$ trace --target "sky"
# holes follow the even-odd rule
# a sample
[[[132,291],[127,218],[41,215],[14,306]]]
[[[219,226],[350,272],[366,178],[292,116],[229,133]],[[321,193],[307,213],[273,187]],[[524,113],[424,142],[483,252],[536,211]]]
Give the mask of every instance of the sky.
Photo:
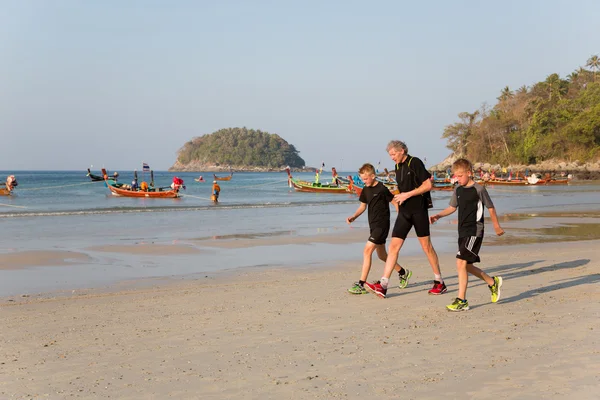
[[[106,167],[112,170],[138,170],[145,161],[155,170],[165,170],[175,163],[178,151],[189,139],[230,127],[245,127],[277,134],[296,147],[308,166],[334,166],[341,171],[355,171],[365,162],[393,165],[384,148],[391,139],[406,141],[411,155],[425,159],[428,166],[438,163],[450,154],[442,135],[444,127],[458,121],[459,112],[476,110],[484,103],[494,105],[502,88],[531,85],[556,72],[563,77],[585,64],[590,56],[600,53],[598,16],[600,12],[599,1],[509,1],[385,1],[321,0],[281,1],[83,0],[0,0],[0,170],[81,170]]]

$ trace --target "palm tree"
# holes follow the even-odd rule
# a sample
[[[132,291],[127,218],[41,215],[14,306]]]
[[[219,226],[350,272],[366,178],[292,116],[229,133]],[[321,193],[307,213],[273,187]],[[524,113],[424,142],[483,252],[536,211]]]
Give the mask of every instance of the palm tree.
[[[500,97],[498,97],[498,100],[502,101],[511,98],[513,95],[513,93],[507,85],[504,89],[502,89]]]
[[[518,89],[516,93],[519,95],[523,95],[527,93],[528,92],[528,88],[525,84]]]
[[[598,55],[592,55],[587,61],[586,66],[591,68],[594,72],[594,82],[596,79],[596,73],[600,67],[600,59]]]
[[[579,73],[576,71],[575,71],[568,75],[567,74],[567,79],[572,83],[576,81],[579,76]]]

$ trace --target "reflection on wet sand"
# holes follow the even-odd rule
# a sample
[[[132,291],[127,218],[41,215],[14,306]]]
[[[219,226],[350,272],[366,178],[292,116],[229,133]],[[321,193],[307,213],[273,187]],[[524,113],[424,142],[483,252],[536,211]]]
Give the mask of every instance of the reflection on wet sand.
[[[369,231],[358,227],[358,229],[325,229],[309,236],[305,236],[299,235],[295,230],[262,233],[242,234],[235,234],[218,236],[204,237],[190,240],[197,244],[203,246],[222,248],[245,248],[259,246],[265,246],[286,245],[291,244],[298,245],[314,243],[333,244],[345,244],[365,241]]]
[[[539,243],[580,241],[587,240],[595,240],[600,239],[600,223],[570,223],[563,223],[556,226],[546,227],[535,227],[531,228],[525,227],[515,227],[506,232],[509,233],[501,238],[490,235],[486,239],[487,244],[492,245],[509,245]]]
[[[154,256],[184,254],[195,254],[201,251],[191,246],[175,244],[170,245],[153,243],[140,243],[133,245],[114,245],[94,246],[86,248],[85,250],[93,251],[130,254],[135,255],[150,255]]]

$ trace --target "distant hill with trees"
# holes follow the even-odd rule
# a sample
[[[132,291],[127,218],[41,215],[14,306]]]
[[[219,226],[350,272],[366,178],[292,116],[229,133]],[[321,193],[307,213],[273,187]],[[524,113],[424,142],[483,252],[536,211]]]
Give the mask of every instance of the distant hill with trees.
[[[177,162],[169,169],[173,171],[213,171],[234,170],[259,171],[280,170],[288,166],[292,168],[305,168],[305,161],[300,157],[297,149],[278,135],[258,130],[243,128],[227,128],[195,138],[184,144],[178,152]]]
[[[453,151],[456,156],[464,156],[475,162],[497,163],[502,165],[519,164],[537,164],[549,160],[592,162],[600,157],[600,77],[598,73],[600,69],[600,58],[595,54],[587,60],[586,68],[579,68],[563,79],[556,73],[550,75],[543,81],[513,90],[507,86],[501,92],[497,102],[492,108],[485,104],[478,110],[471,112],[463,112],[458,115],[459,121],[445,128],[442,137],[448,140],[447,147]]]

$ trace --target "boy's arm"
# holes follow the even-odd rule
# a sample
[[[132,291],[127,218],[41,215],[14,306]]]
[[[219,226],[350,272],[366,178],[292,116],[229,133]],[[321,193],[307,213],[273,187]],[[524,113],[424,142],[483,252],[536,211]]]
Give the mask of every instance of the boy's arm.
[[[500,226],[495,209],[496,208],[489,208],[488,210],[490,214],[490,217],[494,226],[495,231],[498,236],[502,236],[505,233],[501,226]]]
[[[456,207],[450,206],[448,207],[439,213],[430,217],[430,223],[432,224],[434,223],[441,218],[449,215],[455,212],[456,211]]]
[[[356,220],[366,209],[367,208],[367,204],[365,203],[361,203],[357,209],[353,216],[347,218],[347,223],[350,224]]]

